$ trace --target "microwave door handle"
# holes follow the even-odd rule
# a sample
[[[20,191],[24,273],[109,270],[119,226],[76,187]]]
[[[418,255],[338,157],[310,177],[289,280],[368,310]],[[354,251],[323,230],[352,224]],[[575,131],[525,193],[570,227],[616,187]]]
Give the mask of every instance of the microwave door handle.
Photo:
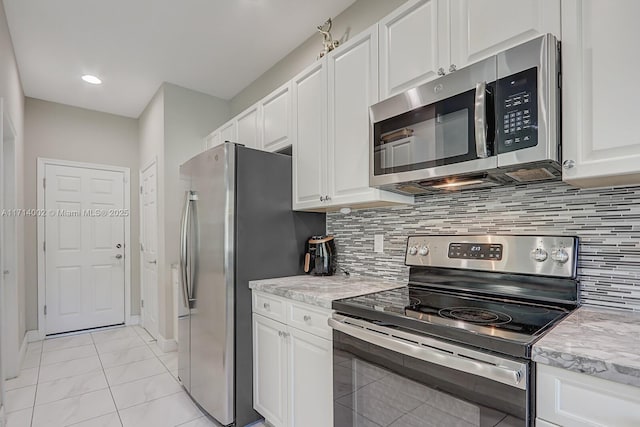
[[[487,110],[486,112],[487,99],[486,82],[476,83],[475,96],[475,114],[474,119],[475,127],[475,131],[476,153],[478,158],[487,158],[489,154],[487,143]]]

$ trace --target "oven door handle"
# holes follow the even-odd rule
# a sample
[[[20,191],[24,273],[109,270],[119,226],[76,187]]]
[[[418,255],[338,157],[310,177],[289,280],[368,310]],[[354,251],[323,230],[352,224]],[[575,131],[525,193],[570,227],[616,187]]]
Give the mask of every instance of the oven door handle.
[[[397,336],[392,336],[370,330],[363,327],[354,326],[330,317],[328,324],[336,330],[364,341],[395,352],[445,367],[490,379],[516,388],[526,390],[526,365],[517,363],[520,367],[515,369],[503,367],[470,357],[464,357],[447,350],[441,350],[431,345],[421,345],[418,341],[406,340]],[[429,340],[431,344],[437,340]]]
[[[487,97],[486,82],[476,83],[475,94],[475,109],[474,113],[476,152],[478,158],[487,158],[489,154],[487,142]]]

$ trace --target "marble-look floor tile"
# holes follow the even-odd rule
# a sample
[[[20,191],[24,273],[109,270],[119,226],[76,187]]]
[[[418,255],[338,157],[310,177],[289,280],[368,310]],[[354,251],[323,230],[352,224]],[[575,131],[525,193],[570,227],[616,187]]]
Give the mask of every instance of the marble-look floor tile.
[[[32,368],[22,369],[17,377],[6,381],[5,384],[5,390],[12,390],[18,388],[25,387],[31,385],[35,385],[38,381],[38,376],[39,368],[37,367]]]
[[[394,422],[390,427],[441,427],[445,426],[450,427],[480,427],[479,420],[475,423],[470,423],[449,413],[442,411],[427,404],[423,404],[410,413],[405,414]]]
[[[48,403],[98,390],[108,388],[105,376],[102,370],[96,370],[91,372],[75,376],[62,378],[52,381],[39,383],[36,398],[36,405]]]
[[[203,415],[190,399],[183,391],[176,394],[168,396],[146,403],[128,408],[120,411],[120,415],[124,427],[174,427],[180,424],[199,418]]]
[[[87,345],[42,352],[41,366],[50,365],[56,363],[88,357],[97,355],[95,345],[91,344]]]
[[[524,424],[523,420],[519,420],[512,416],[508,416],[498,424],[497,423],[496,427],[519,427],[523,425]]]
[[[152,350],[155,355],[159,357],[167,354],[158,346],[157,342],[153,342],[153,343],[148,344],[149,348]]]
[[[119,410],[151,401],[166,396],[178,393],[182,391],[181,387],[173,377],[168,373],[165,373],[118,385],[112,387],[111,391],[117,407]]]
[[[146,346],[146,344],[134,331],[134,336],[130,336],[121,338],[117,338],[104,341],[96,342],[95,346],[100,354],[114,352],[128,349],[139,346]]]
[[[69,427],[122,427],[121,421],[117,412],[116,412],[94,418],[74,424],[69,425]]]
[[[219,427],[219,424],[212,421],[206,417],[201,417],[199,418],[180,425],[177,427]],[[251,425],[251,427],[261,427],[265,425],[261,423]]]
[[[340,427],[381,427],[381,425],[376,423],[357,413],[351,409],[337,403],[334,407],[334,414],[335,424]]]
[[[94,342],[97,343],[115,339],[119,339],[131,337],[139,337],[132,327],[119,327],[117,328],[109,329],[95,332],[91,333]]]
[[[170,372],[179,370],[178,369],[178,353],[176,352],[170,352],[172,353],[167,353],[164,355],[158,357],[160,360]]]
[[[166,369],[162,363],[156,358],[154,358],[116,367],[105,369],[105,374],[110,385],[112,386],[159,374],[166,372]]]
[[[26,353],[24,358],[22,362],[21,369],[25,369],[38,367],[40,365],[41,353],[39,352],[34,352],[30,353]]]
[[[62,378],[83,374],[102,369],[102,367],[98,356],[92,356],[90,357],[62,362],[41,367],[39,378],[39,382],[47,382]]]
[[[6,391],[6,407],[5,409],[7,413],[29,408],[33,407],[36,389],[36,385],[29,386]]]
[[[144,328],[138,325],[137,325],[133,327],[134,331],[146,342],[149,343],[155,342],[156,340],[153,336],[148,333]]]
[[[94,344],[90,334],[80,334],[71,336],[49,339],[45,340],[43,344],[43,352],[58,350]]]
[[[108,389],[104,389],[96,391],[38,406],[34,408],[32,427],[51,427],[66,426],[108,414],[117,411]]]
[[[6,427],[30,427],[32,418],[33,408],[29,408],[18,411],[12,412],[7,414],[6,419]]]
[[[156,357],[152,350],[148,346],[144,345],[144,346],[133,347],[113,352],[103,353],[100,354],[100,359],[104,368],[109,368],[123,365],[148,359],[152,359]]]

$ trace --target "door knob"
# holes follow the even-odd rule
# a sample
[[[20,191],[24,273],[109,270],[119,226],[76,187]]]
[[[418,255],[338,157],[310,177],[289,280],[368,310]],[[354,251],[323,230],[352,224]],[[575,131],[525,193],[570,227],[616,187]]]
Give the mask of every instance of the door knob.
[[[122,254],[118,254],[114,257],[117,259],[121,259],[123,257]]]

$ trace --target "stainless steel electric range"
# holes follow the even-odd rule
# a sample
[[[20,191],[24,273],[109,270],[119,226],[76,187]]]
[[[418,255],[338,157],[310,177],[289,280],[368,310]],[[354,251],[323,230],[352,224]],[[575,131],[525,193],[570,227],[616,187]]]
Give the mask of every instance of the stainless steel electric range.
[[[531,347],[541,336],[578,306],[579,292],[576,270],[578,241],[576,237],[553,236],[461,235],[439,236],[416,235],[408,238],[405,262],[410,268],[409,285],[397,289],[334,301],[335,312],[329,322],[334,331],[334,427],[370,426],[416,427],[431,426],[472,426],[485,427],[532,426],[535,418],[535,368],[531,360]]]

